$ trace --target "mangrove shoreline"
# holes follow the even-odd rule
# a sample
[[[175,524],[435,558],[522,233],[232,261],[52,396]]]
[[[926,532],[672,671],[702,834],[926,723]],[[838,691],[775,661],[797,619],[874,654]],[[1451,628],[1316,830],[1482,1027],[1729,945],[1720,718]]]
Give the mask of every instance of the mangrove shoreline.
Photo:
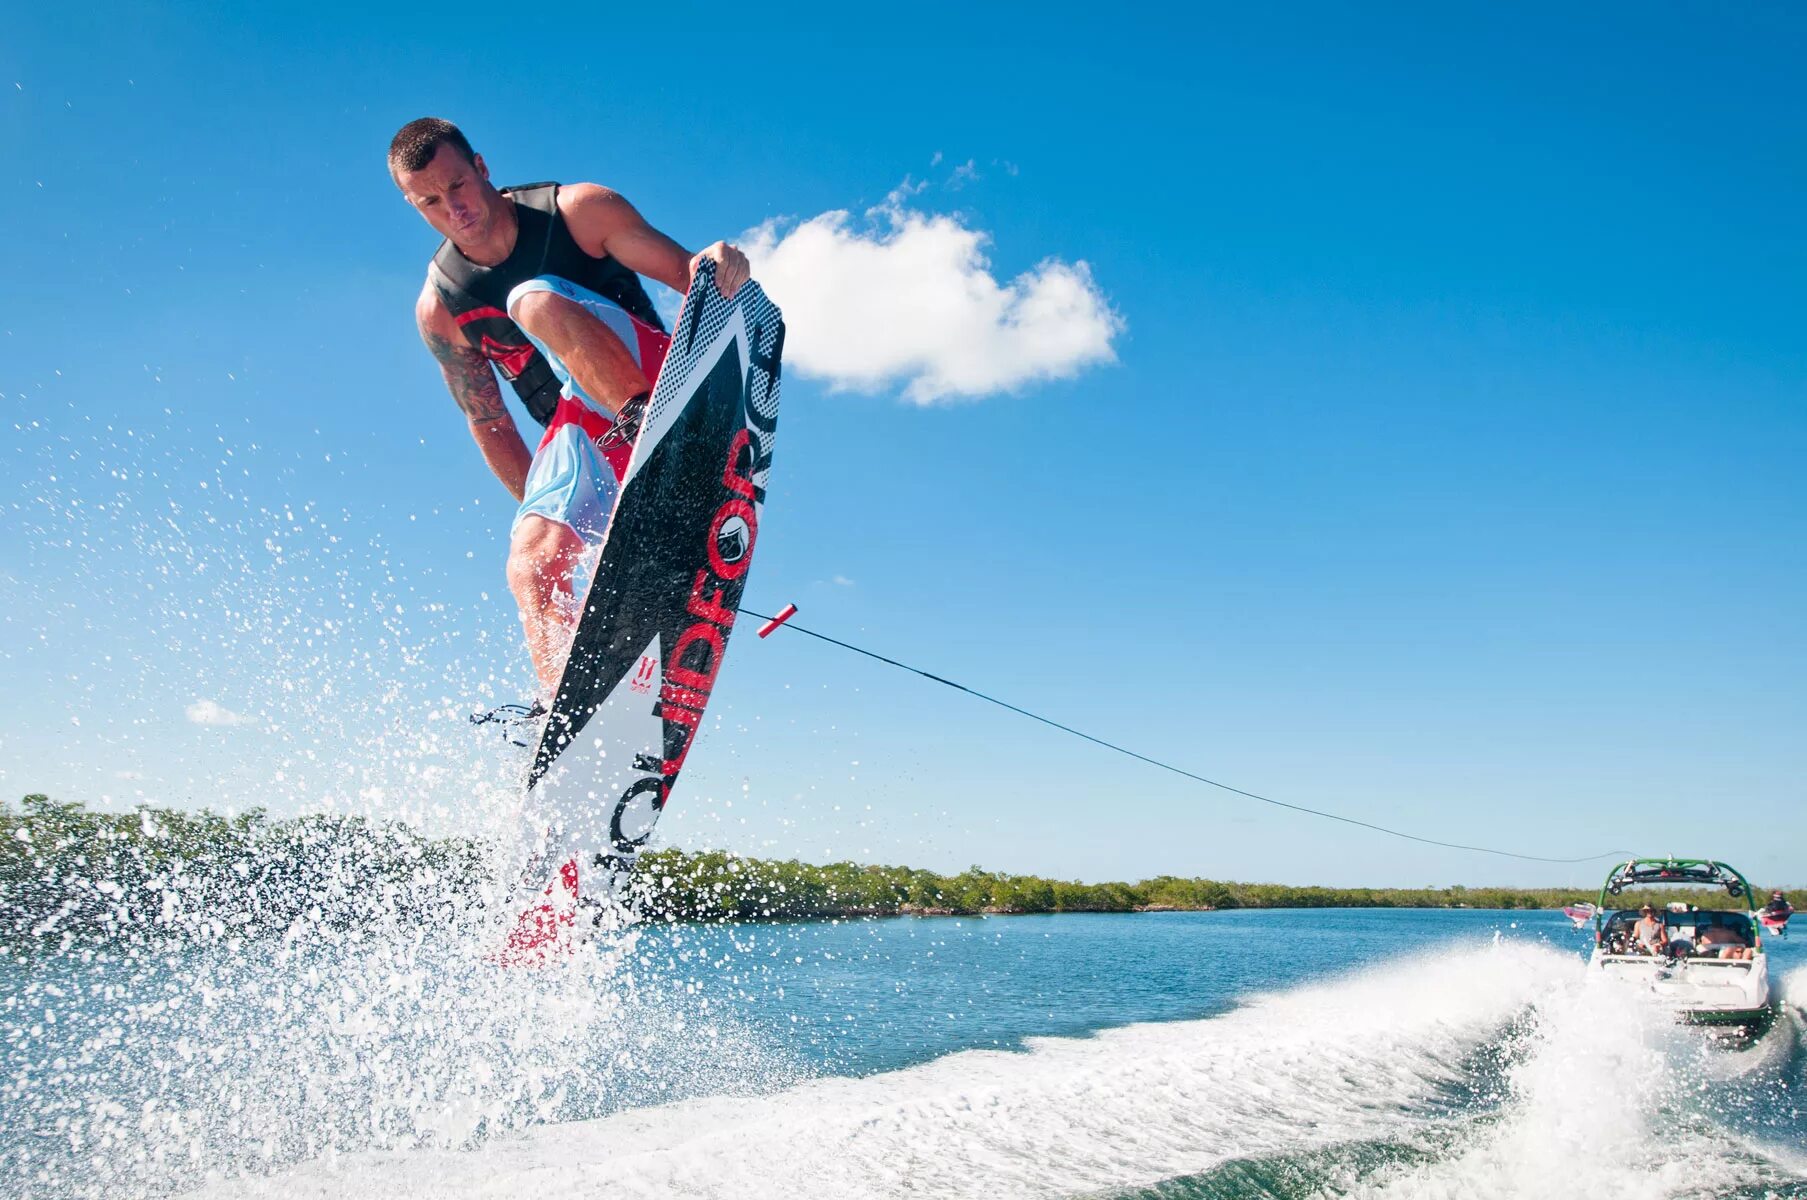
[[[324,814],[273,821],[259,809],[239,816],[143,806],[126,813],[99,812],[34,793],[16,808],[0,803],[0,943],[11,945],[206,940],[286,933],[321,924],[343,927],[467,920],[505,894],[494,874],[492,848],[472,838],[427,839],[406,824]],[[1068,912],[1110,913],[1291,908],[1405,908],[1548,909],[1595,897],[1599,884],[1565,887],[1337,888],[1161,876],[1134,882],[1088,883],[972,869],[953,875],[897,866],[759,859],[724,852],[664,849],[643,853],[634,887],[636,907],[650,920],[739,921]],[[1704,907],[1743,907],[1721,891],[1688,897]],[[1656,889],[1618,897],[1623,906],[1676,898]],[[1790,895],[1797,907],[1807,907],[1807,893]]]

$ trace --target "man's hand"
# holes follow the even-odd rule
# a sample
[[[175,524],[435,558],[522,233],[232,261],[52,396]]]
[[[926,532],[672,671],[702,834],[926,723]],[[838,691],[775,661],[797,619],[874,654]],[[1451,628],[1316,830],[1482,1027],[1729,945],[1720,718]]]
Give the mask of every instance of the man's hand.
[[[739,248],[719,240],[690,259],[689,270],[693,282],[699,265],[704,259],[715,263],[715,282],[722,296],[731,300],[742,284],[750,279],[751,273],[749,261]]]

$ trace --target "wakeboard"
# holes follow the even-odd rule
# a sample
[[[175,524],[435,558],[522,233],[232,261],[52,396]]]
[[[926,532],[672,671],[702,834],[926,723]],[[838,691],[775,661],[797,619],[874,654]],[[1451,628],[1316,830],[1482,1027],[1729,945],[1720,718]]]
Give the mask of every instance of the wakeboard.
[[[1563,906],[1562,911],[1573,923],[1576,928],[1580,928],[1593,921],[1600,910],[1596,905],[1590,902],[1579,902]]]
[[[728,301],[716,288],[712,264],[703,262],[693,280],[643,419],[580,611],[566,665],[528,770],[520,811],[524,861],[510,903],[515,916],[500,958],[506,962],[533,962],[560,953],[595,922],[616,917],[636,855],[652,834],[690,752],[715,687],[757,540],[775,439],[784,326],[780,310],[750,280]]]

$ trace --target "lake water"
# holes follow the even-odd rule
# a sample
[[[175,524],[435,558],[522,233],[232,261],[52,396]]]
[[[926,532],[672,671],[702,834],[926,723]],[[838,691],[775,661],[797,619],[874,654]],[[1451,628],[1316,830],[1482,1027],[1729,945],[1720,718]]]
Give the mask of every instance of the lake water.
[[[459,941],[403,928],[126,961],[72,956],[0,966],[0,1193],[7,1195],[415,1196],[1528,1197],[1807,1197],[1807,1063],[1797,1009],[1754,1046],[1731,1052],[1615,993],[1583,988],[1584,937],[1559,914],[1427,910],[1342,910],[906,919],[755,926],[647,928],[557,971],[499,970]],[[1807,995],[1807,938],[1769,941],[1775,979]]]

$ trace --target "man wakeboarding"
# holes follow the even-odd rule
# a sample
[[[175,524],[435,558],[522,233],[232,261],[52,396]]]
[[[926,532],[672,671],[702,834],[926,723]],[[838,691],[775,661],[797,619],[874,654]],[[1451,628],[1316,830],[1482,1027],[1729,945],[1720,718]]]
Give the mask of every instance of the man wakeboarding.
[[[406,200],[445,239],[432,259],[416,307],[417,325],[490,470],[520,504],[511,527],[506,574],[520,612],[542,699],[556,690],[573,623],[572,574],[580,556],[603,537],[629,461],[639,421],[670,342],[639,275],[687,292],[701,262],[712,262],[716,288],[730,299],[751,274],[743,252],[720,240],[694,256],[653,226],[619,193],[593,183],[544,183],[498,189],[486,164],[455,124],[431,117],[410,121],[395,134],[388,151],[388,170]],[[530,416],[546,428],[537,449],[530,452],[501,398],[495,370],[510,382]]]

